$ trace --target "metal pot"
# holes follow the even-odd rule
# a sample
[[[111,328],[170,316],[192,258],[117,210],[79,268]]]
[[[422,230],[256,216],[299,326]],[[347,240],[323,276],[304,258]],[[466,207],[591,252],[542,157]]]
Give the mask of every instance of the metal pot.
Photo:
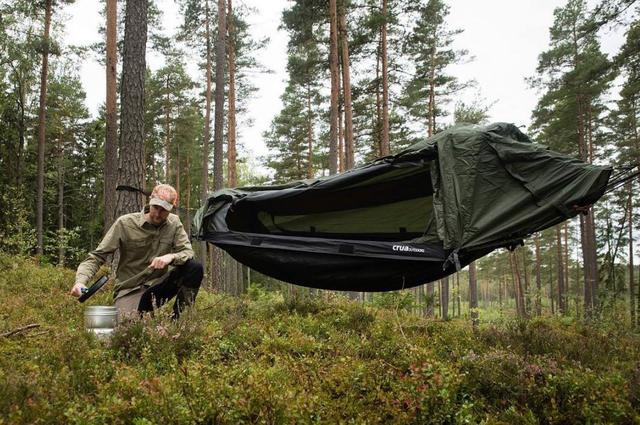
[[[118,309],[113,306],[90,306],[86,308],[84,315],[85,323],[85,328],[100,338],[109,338],[113,332],[118,322]]]

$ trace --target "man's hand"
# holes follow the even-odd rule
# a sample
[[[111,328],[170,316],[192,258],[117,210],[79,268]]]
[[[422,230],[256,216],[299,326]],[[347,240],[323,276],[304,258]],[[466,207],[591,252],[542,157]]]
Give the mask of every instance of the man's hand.
[[[82,291],[83,289],[87,289],[85,285],[80,283],[76,283],[73,287],[70,292],[70,296],[71,295],[75,297],[79,297],[82,295]]]
[[[158,269],[162,269],[166,267],[173,261],[175,257],[174,254],[167,254],[162,256],[153,258],[149,266],[151,268]]]

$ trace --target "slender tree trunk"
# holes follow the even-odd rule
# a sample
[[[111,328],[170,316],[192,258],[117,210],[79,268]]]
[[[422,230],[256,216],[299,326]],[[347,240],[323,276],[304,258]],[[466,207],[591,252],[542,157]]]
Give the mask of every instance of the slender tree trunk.
[[[144,90],[146,63],[145,59],[147,35],[147,1],[141,0],[127,0],[126,4],[121,97],[120,144],[121,149],[119,157],[119,183],[143,189],[145,180],[144,175]],[[118,216],[124,214],[141,210],[143,206],[142,194],[135,192],[121,191],[117,193],[116,211]]]
[[[456,273],[456,277],[457,297],[457,317],[461,317],[461,299],[460,280],[460,273]]]
[[[564,275],[563,252],[562,245],[561,229],[559,225],[556,228],[556,250],[557,272],[557,292],[558,302],[557,302],[559,314],[566,314],[566,304],[564,284],[565,280]]]
[[[64,230],[65,232],[64,223],[64,143],[61,136],[58,140],[58,266],[64,267],[65,263],[65,251]]]
[[[390,154],[389,125],[389,89],[388,68],[387,45],[387,21],[388,17],[387,0],[382,0],[382,10],[383,22],[381,32],[381,52],[382,74],[382,143],[382,156],[386,156]]]
[[[175,188],[178,195],[177,201],[175,206],[180,207],[180,201],[182,197],[181,194],[181,162],[180,147],[180,143],[176,143],[176,151],[175,168],[176,166],[175,173],[175,178],[176,184]]]
[[[228,187],[237,187],[237,171],[236,160],[237,156],[236,143],[236,102],[235,79],[236,64],[235,63],[235,33],[234,20],[232,6],[232,0],[227,0],[228,28],[228,46],[229,50],[228,55],[229,83],[228,93],[229,95],[228,118],[228,151],[227,155],[228,171]]]
[[[469,264],[469,303],[470,315],[472,322],[473,327],[476,328],[478,324],[478,305],[477,282],[477,272],[476,265],[475,261]]]
[[[430,282],[426,284],[426,294],[427,298],[426,315],[428,317],[433,317],[434,311],[434,282]]]
[[[378,47],[376,51],[376,112],[375,135],[376,141],[378,148],[378,156],[383,156],[384,149],[382,145],[382,79],[380,75],[380,64],[382,61],[382,28],[380,28],[380,42],[378,43]]]
[[[311,106],[311,90],[309,85],[307,82],[307,143],[308,147],[307,158],[307,178],[311,179],[314,175],[313,164],[313,116]]]
[[[524,302],[522,282],[522,278],[520,273],[519,268],[517,257],[514,251],[509,252],[509,256],[512,272],[513,284],[514,292],[514,296],[516,303],[517,316],[521,317],[526,317],[526,314]]]
[[[214,183],[215,191],[224,188],[223,173],[223,148],[224,124],[225,60],[226,56],[225,49],[226,19],[226,6],[224,0],[218,0],[218,36],[216,44],[216,59],[215,74],[216,78],[215,93],[215,99],[214,136]]]
[[[630,306],[629,304],[630,311],[631,323],[632,327],[636,327],[637,320],[636,311],[635,283],[634,274],[634,260],[633,241],[634,243],[633,234],[633,208],[632,195],[633,185],[631,180],[626,183],[628,196],[627,200],[628,220],[629,251],[629,294]]]
[[[348,34],[346,22],[346,11],[345,0],[342,0],[338,22],[341,42],[341,54],[344,108],[344,134],[345,162],[344,169],[353,169],[354,163],[353,119],[352,102],[351,94],[349,53],[348,40]]]
[[[16,187],[22,187],[22,178],[23,174],[22,166],[24,153],[25,139],[26,118],[25,107],[25,90],[22,83],[18,83],[20,117],[18,125],[18,131],[19,141],[16,165]]]
[[[524,310],[526,314],[529,314],[531,310],[530,287],[530,283],[528,269],[528,265],[526,256],[527,250],[526,245],[521,248],[523,268],[524,286],[523,290],[524,306]]]
[[[191,235],[191,213],[190,215],[191,207],[191,177],[189,172],[191,163],[190,155],[186,155],[186,171],[187,169],[186,178],[186,197],[185,201],[184,206],[186,210],[185,225],[186,230],[188,235]]]
[[[210,133],[211,111],[212,83],[212,60],[211,37],[210,25],[211,15],[209,5],[209,0],[205,0],[205,25],[206,47],[206,71],[205,110],[205,117],[203,133],[203,156],[201,186],[201,201],[202,205],[206,205],[209,189],[209,151]],[[200,243],[200,252],[201,260],[205,273],[208,278],[208,282],[205,282],[205,286],[213,287],[213,279],[208,257],[208,244],[204,241]]]
[[[236,89],[235,85],[236,63],[235,29],[232,0],[227,0],[227,11],[228,53],[229,87],[228,90],[229,99],[228,114],[228,142],[227,161],[228,171],[227,176],[228,180],[227,187],[238,187],[237,174],[237,151],[236,142],[237,138],[236,121]],[[229,278],[233,294],[239,296],[242,292],[242,269],[237,261],[229,256]]]
[[[48,60],[50,39],[49,36],[52,12],[52,0],[45,0],[45,15],[43,41],[43,47],[40,86],[39,115],[38,122],[38,149],[37,172],[37,193],[36,197],[37,201],[36,225],[37,231],[37,245],[36,252],[39,256],[43,255],[44,242],[43,237],[44,232],[43,227],[44,199],[44,179],[45,169],[44,165],[45,157],[45,124],[48,71]]]
[[[441,298],[442,320],[449,320],[449,278],[448,276],[441,279]]]
[[[435,43],[430,53],[429,80],[429,95],[427,115],[427,136],[430,137],[435,133],[435,99],[436,77],[436,48]],[[436,35],[437,29],[434,29],[434,33],[432,35],[434,40],[438,40]]]
[[[380,35],[380,41],[377,48],[376,67],[376,113],[375,134],[378,150],[378,156],[384,156],[383,138],[382,134],[383,130],[382,119],[382,97],[380,69],[382,49],[381,47],[382,41],[382,36]],[[379,32],[382,34],[382,27]]]
[[[342,105],[339,104],[338,123],[338,168],[339,172],[344,172],[345,170],[344,143],[343,117],[343,112]]]
[[[226,17],[226,6],[224,0],[218,0],[218,35],[216,45],[216,64],[215,68],[216,82],[215,88],[214,131],[214,186],[215,190],[219,190],[223,188],[224,184],[223,179],[223,167],[224,105],[225,61],[226,55],[225,51]],[[223,258],[221,250],[217,248],[213,248],[213,254],[212,261],[213,267],[212,271],[214,288],[223,284],[222,280],[225,275],[223,268]]]
[[[118,132],[117,105],[116,101],[117,89],[117,0],[106,0],[106,96],[105,119],[106,126],[105,143],[104,176],[104,223],[103,234],[109,229],[115,220],[116,200],[116,185],[118,181]]]
[[[536,313],[539,317],[542,313],[541,296],[542,295],[541,274],[541,264],[540,241],[540,234],[536,232],[535,239],[535,244],[536,266],[536,276],[535,274],[536,282],[536,289],[537,287],[536,300],[535,305]]]
[[[338,69],[337,38],[337,0],[329,0],[330,36],[330,50],[329,59],[331,82],[330,132],[329,149],[329,175],[337,174],[338,168],[338,131],[337,127],[338,123],[338,86],[339,82]]]
[[[165,84],[166,84],[165,109],[165,168],[165,174],[164,179],[166,184],[172,184],[171,180],[170,165],[171,148],[170,143],[171,135],[170,118],[171,114],[170,97],[170,81],[169,76],[167,74]]]
[[[563,257],[564,267],[565,267],[564,271],[565,285],[564,283],[566,306],[568,310],[568,297],[570,293],[570,283],[569,266],[570,260],[569,256],[568,233],[568,224],[566,221],[563,223],[564,253]]]
[[[554,298],[553,273],[553,269],[551,264],[549,264],[549,297],[551,310],[551,314],[555,316],[555,305]]]

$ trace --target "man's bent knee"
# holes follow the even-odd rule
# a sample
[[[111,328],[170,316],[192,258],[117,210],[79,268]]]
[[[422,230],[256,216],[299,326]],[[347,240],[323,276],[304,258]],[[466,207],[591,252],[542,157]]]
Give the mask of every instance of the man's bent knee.
[[[204,272],[202,264],[197,261],[193,259],[190,259],[182,266],[183,270],[183,285],[192,288],[199,288],[202,282]]]

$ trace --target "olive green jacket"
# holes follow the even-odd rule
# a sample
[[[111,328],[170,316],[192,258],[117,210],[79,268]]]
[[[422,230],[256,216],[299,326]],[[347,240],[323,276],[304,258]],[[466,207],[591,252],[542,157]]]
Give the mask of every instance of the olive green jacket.
[[[153,258],[167,254],[174,253],[174,258],[171,265],[182,265],[194,255],[190,242],[179,217],[174,214],[169,214],[167,221],[158,227],[145,220],[144,211],[136,213],[132,213],[119,217],[109,230],[99,245],[79,266],[77,270],[75,283],[87,284],[110,254],[119,249],[120,257],[116,273],[115,299],[119,298],[144,286],[148,287],[158,283],[167,272],[169,268],[161,269],[148,268]]]

